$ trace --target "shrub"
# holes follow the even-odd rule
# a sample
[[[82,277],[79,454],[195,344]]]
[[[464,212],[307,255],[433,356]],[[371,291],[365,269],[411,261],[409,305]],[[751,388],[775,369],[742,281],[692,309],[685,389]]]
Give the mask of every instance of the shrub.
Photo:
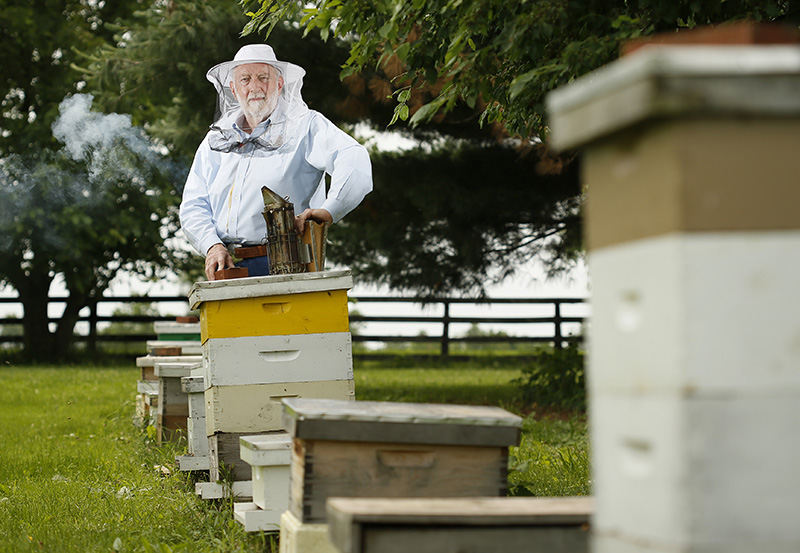
[[[521,386],[524,401],[542,406],[566,408],[571,409],[585,409],[586,403],[586,389],[584,371],[584,352],[579,349],[577,343],[571,343],[567,348],[538,353],[530,364],[522,369],[522,376],[513,382]]]

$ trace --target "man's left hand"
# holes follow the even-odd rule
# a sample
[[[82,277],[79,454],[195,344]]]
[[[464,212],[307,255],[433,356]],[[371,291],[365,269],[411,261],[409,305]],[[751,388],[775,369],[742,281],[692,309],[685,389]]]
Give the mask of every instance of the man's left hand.
[[[333,220],[332,215],[325,209],[309,209],[311,208],[305,210],[295,217],[295,226],[298,233],[302,234],[304,230],[306,220],[311,220],[318,223],[331,223]]]

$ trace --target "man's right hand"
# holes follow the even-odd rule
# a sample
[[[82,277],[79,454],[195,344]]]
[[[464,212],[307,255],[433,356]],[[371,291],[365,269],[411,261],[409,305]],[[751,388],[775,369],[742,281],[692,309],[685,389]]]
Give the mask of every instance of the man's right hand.
[[[209,281],[215,280],[214,275],[215,272],[222,269],[235,267],[233,259],[225,246],[221,243],[216,243],[207,252],[205,260],[205,275]]]

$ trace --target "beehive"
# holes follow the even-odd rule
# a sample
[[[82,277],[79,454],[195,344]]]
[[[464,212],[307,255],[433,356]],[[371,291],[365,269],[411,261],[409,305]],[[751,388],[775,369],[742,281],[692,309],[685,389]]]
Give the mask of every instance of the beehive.
[[[348,321],[347,290],[353,285],[349,271],[326,271],[314,273],[282,275],[196,283],[189,294],[190,307],[199,311],[202,346],[205,393],[206,434],[209,438],[210,478],[217,481],[226,464],[236,480],[250,479],[250,467],[239,458],[239,438],[243,435],[283,430],[280,401],[287,397],[354,398],[351,340]]]
[[[592,438],[592,479],[597,505],[593,528],[593,549],[596,553],[681,551],[686,553],[748,551],[800,551],[800,527],[797,523],[800,444],[793,436],[800,411],[800,361],[797,278],[800,267],[800,189],[797,185],[800,168],[800,52],[796,45],[767,44],[771,30],[743,23],[736,33],[760,44],[730,45],[731,28],[703,29],[702,45],[689,45],[691,35],[669,34],[688,44],[643,48],[550,95],[551,146],[567,149],[582,148],[583,187],[588,190],[585,225],[588,263],[592,271],[592,309],[587,372]]]
[[[519,417],[495,407],[379,402],[356,402],[292,398],[283,400],[285,426],[294,439],[291,470],[290,512],[302,523],[325,522],[325,501],[330,497],[442,497],[505,496],[507,489],[508,447],[518,443],[521,421]]]

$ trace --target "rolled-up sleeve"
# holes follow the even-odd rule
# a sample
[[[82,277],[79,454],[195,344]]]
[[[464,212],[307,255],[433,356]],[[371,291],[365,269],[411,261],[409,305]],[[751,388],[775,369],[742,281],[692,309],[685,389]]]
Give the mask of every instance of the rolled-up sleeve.
[[[209,196],[209,187],[215,168],[210,155],[211,151],[205,139],[201,144],[197,151],[184,188],[180,210],[181,227],[188,240],[203,257],[211,246],[222,241],[216,231]]]
[[[309,147],[305,155],[307,163],[331,175],[331,186],[326,198],[321,205],[312,207],[325,209],[332,214],[333,222],[337,222],[356,207],[372,189],[372,170],[368,152],[362,145],[319,113],[314,113],[309,128]]]

